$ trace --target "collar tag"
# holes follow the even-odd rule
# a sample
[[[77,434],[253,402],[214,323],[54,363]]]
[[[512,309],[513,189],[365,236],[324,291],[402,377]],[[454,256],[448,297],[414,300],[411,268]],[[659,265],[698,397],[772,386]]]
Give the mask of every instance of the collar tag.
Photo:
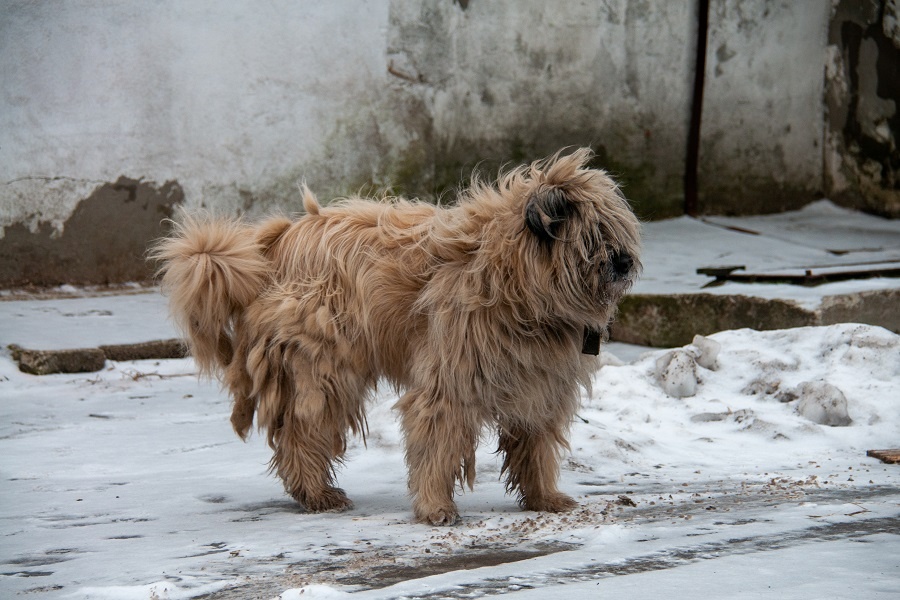
[[[602,336],[600,331],[596,329],[585,327],[583,334],[583,343],[581,353],[591,355],[595,356],[599,355]]]

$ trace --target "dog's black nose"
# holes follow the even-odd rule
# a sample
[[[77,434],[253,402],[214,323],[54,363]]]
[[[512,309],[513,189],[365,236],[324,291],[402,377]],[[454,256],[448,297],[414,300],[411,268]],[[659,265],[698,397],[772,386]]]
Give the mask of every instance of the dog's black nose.
[[[626,253],[614,252],[611,257],[611,262],[616,275],[623,277],[629,274],[633,268],[634,262],[632,256]]]

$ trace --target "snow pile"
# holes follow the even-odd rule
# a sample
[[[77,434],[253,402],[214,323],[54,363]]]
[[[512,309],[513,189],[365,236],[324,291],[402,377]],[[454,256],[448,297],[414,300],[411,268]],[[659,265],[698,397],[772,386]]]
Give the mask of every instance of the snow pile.
[[[852,421],[848,414],[848,404],[846,398],[839,388],[829,383],[821,381],[808,381],[799,385],[796,394],[787,395],[785,401],[789,401],[792,396],[796,395],[799,399],[796,407],[797,413],[817,424],[833,426],[848,426]]]
[[[584,400],[583,423],[576,422],[574,432],[578,439],[576,457],[588,463],[593,452],[627,461],[670,464],[676,455],[699,464],[742,462],[742,456],[759,465],[763,454],[780,464],[793,464],[794,457],[811,454],[825,448],[839,448],[856,452],[879,445],[895,445],[900,438],[900,337],[882,328],[854,324],[760,332],[747,329],[723,332],[705,338],[698,336],[691,345],[668,351],[650,352],[628,366],[604,366],[595,376],[593,393]],[[588,431],[597,427],[611,434],[611,441]]]
[[[660,386],[667,395],[680,398],[695,396],[699,381],[697,369],[698,363],[695,357],[685,350],[674,350],[659,357],[655,363],[655,370]]]
[[[796,400],[796,412],[817,424],[833,426],[847,426],[852,422],[848,414],[847,399],[839,388],[823,380],[801,382],[795,390],[782,389],[782,380],[768,367],[764,373],[742,390],[753,395],[773,396],[780,401],[786,403]],[[668,352],[657,358],[655,365],[656,375],[660,386],[667,395],[679,398],[695,396],[700,382],[699,368],[714,371],[718,369],[717,358],[722,345],[714,339],[695,336],[692,345]],[[889,341],[881,345],[888,349],[888,354],[882,358],[891,360],[890,350],[894,349]],[[785,363],[776,362],[774,366],[784,365],[789,370],[800,366],[790,367]],[[852,336],[844,342],[853,345]]]

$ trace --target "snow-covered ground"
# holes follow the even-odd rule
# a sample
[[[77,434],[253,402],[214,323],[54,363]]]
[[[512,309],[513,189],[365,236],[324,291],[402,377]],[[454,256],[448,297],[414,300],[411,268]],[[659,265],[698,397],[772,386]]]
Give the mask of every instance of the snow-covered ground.
[[[386,386],[371,401],[367,447],[356,441],[338,478],[356,505],[343,514],[306,514],[284,494],[279,481],[266,473],[270,451],[258,436],[243,444],[229,428],[229,402],[216,383],[198,380],[191,359],[110,363],[100,373],[36,376],[20,373],[5,350],[0,359],[0,598],[225,599],[268,598],[468,598],[511,593],[515,599],[546,598],[899,598],[900,590],[900,468],[866,456],[866,449],[900,447],[900,336],[876,327],[850,324],[769,332],[723,331],[682,349],[656,350],[613,344],[571,429],[572,450],[564,462],[561,487],[580,501],[580,507],[566,516],[522,512],[504,492],[494,440],[487,435],[479,451],[475,490],[458,496],[463,521],[451,529],[412,524],[399,431],[391,407],[396,398]],[[708,280],[693,271],[714,261],[798,264],[833,256],[821,248],[854,243],[857,251],[889,258],[900,250],[895,224],[859,215],[865,231],[886,230],[877,251],[864,248],[876,237],[852,236],[856,217],[822,203],[781,220],[761,216],[752,226],[767,233],[752,237],[688,218],[646,225],[645,279],[636,290],[652,293],[695,291]],[[158,292],[98,297],[0,302],[0,346],[15,342],[31,348],[70,348],[175,337]],[[816,298],[858,286],[898,287],[896,278],[801,288],[727,284],[714,292],[774,294],[814,305]],[[825,246],[820,235],[801,234],[836,220],[847,223],[846,237],[834,232]]]
[[[355,443],[339,479],[355,502],[355,509],[343,514],[304,514],[282,491],[279,482],[265,473],[269,452],[258,436],[243,444],[230,430],[228,402],[215,383],[197,381],[191,359],[111,364],[99,374],[35,376],[20,373],[7,355],[0,359],[0,529],[3,596],[78,598],[274,598],[338,597],[341,592],[365,598],[462,597],[509,593],[526,598],[586,597],[601,593],[648,599],[664,592],[682,598],[896,598],[900,585],[900,467],[865,457],[866,449],[900,446],[900,336],[869,326],[845,325],[771,332],[735,331],[711,335],[713,351],[688,346],[675,361],[663,350],[650,352],[632,363],[601,367],[572,427],[572,450],[564,465],[561,487],[577,497],[582,506],[568,516],[521,512],[504,492],[490,437],[482,444],[475,490],[459,496],[463,524],[447,529],[413,524],[407,498],[400,436],[391,409],[395,396],[379,391],[370,409],[368,447]],[[840,411],[840,398],[846,399],[847,425],[818,425]],[[663,389],[685,394],[685,373],[695,392],[686,398],[669,395]],[[824,401],[826,410],[800,412],[802,404]],[[679,373],[664,367],[680,360],[688,366]]]

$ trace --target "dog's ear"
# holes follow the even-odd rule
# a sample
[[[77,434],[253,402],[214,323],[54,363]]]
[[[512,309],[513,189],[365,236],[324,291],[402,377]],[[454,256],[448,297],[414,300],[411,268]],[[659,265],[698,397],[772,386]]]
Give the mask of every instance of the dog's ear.
[[[558,233],[564,222],[568,219],[572,212],[572,203],[563,189],[556,187],[546,187],[536,191],[527,202],[525,210],[525,223],[529,230],[543,242],[548,243],[559,239]]]

